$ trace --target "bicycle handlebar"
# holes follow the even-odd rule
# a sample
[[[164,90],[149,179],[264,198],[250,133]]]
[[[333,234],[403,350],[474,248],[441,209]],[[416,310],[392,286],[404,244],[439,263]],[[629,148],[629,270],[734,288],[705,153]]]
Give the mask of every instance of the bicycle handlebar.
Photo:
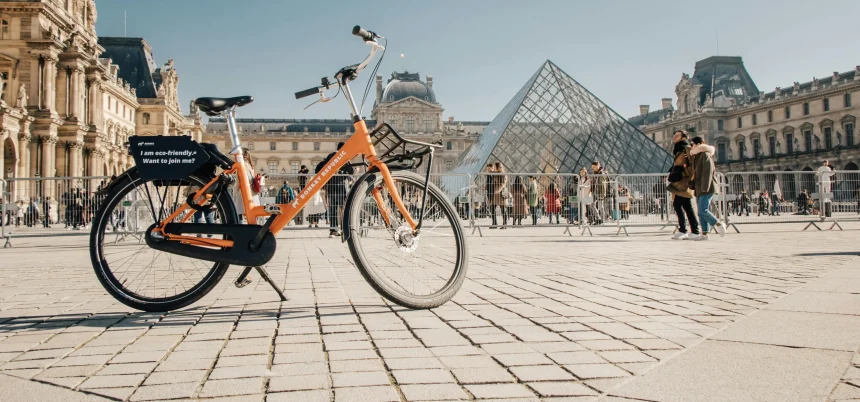
[[[296,99],[299,99],[317,94],[319,93],[319,86],[297,92],[295,94]]]
[[[366,42],[372,41],[380,36],[371,31],[368,31],[362,28],[358,24],[353,28],[352,34],[360,37]]]

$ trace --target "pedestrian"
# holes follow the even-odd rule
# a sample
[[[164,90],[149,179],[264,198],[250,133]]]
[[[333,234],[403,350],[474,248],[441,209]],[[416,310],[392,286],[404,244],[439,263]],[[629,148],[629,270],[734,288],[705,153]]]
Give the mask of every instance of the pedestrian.
[[[618,192],[619,202],[618,202],[620,213],[620,219],[629,220],[630,213],[631,207],[630,196],[630,192],[628,188],[624,186],[618,185]]]
[[[510,191],[512,198],[513,207],[512,210],[512,225],[521,226],[523,218],[527,213],[527,199],[526,201],[527,190],[522,181],[522,176],[515,176],[513,184]]]
[[[745,213],[746,216],[749,216],[750,202],[750,198],[745,189],[742,189],[739,202],[739,209],[737,214],[739,216]]]
[[[40,214],[40,210],[39,205],[35,197],[31,197],[30,202],[28,206],[26,219],[26,224],[29,228],[35,226],[37,220]]]
[[[667,189],[673,194],[673,206],[678,219],[678,232],[671,238],[675,240],[697,240],[700,236],[699,232],[698,221],[692,207],[692,200],[694,193],[691,184],[693,176],[692,162],[689,153],[690,149],[689,136],[686,131],[678,130],[673,133],[673,152],[674,158],[673,165],[669,173]],[[687,232],[686,224],[688,220],[691,234]]]
[[[552,218],[554,214],[556,218],[556,224],[560,224],[560,217],[561,203],[560,199],[561,195],[559,190],[556,188],[555,183],[551,182],[544,195],[544,197],[546,200],[546,212],[549,218],[549,223],[552,224]]]
[[[15,224],[16,228],[21,226],[22,222],[26,225],[25,216],[25,211],[27,207],[23,200],[19,199],[16,205],[16,222]]]
[[[298,174],[298,188],[294,189],[294,192],[296,196],[303,190],[307,182],[309,174],[309,171],[306,165],[301,165]],[[299,215],[298,213],[296,220],[297,224],[303,224],[303,217],[307,215],[307,211],[303,209]]]
[[[526,196],[529,208],[529,212],[531,215],[533,225],[537,225],[539,210],[538,212],[540,198],[539,187],[535,176],[529,176],[528,178],[529,182]]]
[[[762,214],[769,215],[770,211],[770,198],[766,189],[759,191],[758,204],[759,207],[757,216],[761,216]]]
[[[43,202],[43,208],[44,217],[42,222],[44,228],[50,228],[51,220],[50,216],[51,206],[51,196],[46,196]]]
[[[330,231],[329,237],[342,236],[340,228],[340,222],[343,212],[347,191],[348,181],[348,177],[354,173],[354,169],[348,162],[340,168],[335,175],[333,175],[324,187],[328,204],[328,219]],[[316,173],[319,173],[337,153],[337,151],[331,153],[322,161],[316,167]],[[345,142],[339,142],[336,149],[339,151],[343,146]]]
[[[781,195],[774,191],[771,195],[771,215],[777,216],[780,215],[780,203],[783,201]]]
[[[599,161],[594,161],[591,165],[592,170],[591,185],[591,192],[594,199],[593,203],[595,204],[597,224],[602,224],[603,220],[607,218],[606,211],[607,213],[606,201],[609,190],[609,178],[607,173],[604,169]]]
[[[486,165],[486,171],[487,173],[485,185],[486,202],[488,213],[491,217],[491,224],[490,229],[496,229],[498,223],[495,208],[496,181],[494,176],[495,170],[495,166],[492,162]]]
[[[503,166],[500,162],[496,162],[494,166],[495,177],[496,179],[495,189],[498,195],[495,199],[501,211],[503,221],[502,224],[501,229],[506,229],[507,222],[510,215],[509,211],[508,204],[512,197],[508,185],[508,177],[504,174],[505,170]],[[512,202],[510,206],[512,208]]]
[[[721,238],[726,234],[725,226],[710,210],[710,206],[713,196],[718,192],[719,184],[716,180],[716,170],[713,158],[716,151],[714,147],[706,144],[703,138],[696,136],[691,141],[693,146],[690,150],[690,154],[693,158],[693,181],[698,211],[698,216],[701,222],[701,235],[695,238],[698,240],[709,240],[709,230],[712,225]]]
[[[812,202],[807,189],[803,189],[797,198],[798,210],[799,210],[798,214],[803,215],[809,215],[811,210]]]

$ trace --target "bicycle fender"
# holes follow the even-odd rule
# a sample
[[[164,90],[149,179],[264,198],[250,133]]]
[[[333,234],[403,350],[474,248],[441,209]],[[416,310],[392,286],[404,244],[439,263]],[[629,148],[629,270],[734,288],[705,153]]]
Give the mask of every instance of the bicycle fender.
[[[375,175],[380,172],[375,168],[369,170],[361,176],[359,178],[352,186],[345,202],[343,221],[342,222],[343,230],[342,242],[346,242],[351,233],[350,228],[351,208],[352,202],[355,200],[359,184],[365,181],[372,183],[375,181]]]

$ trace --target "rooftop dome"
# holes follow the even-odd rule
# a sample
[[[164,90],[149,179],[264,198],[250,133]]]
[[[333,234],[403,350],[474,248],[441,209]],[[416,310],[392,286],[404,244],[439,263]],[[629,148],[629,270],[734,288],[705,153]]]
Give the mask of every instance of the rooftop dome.
[[[395,102],[413,96],[419,99],[433,103],[436,103],[435,94],[430,86],[421,81],[418,73],[410,73],[406,72],[402,73],[393,72],[383,92],[382,103],[388,103]]]

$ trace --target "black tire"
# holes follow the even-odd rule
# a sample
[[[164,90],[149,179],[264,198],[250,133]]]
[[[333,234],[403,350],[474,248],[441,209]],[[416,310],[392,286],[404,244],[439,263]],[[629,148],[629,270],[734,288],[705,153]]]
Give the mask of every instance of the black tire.
[[[450,225],[444,228],[451,230],[455,250],[452,253],[453,267],[451,275],[439,290],[428,294],[418,295],[406,291],[405,287],[400,286],[401,290],[384,279],[376,269],[362,246],[362,242],[366,237],[362,231],[362,226],[368,219],[374,220],[376,216],[366,213],[362,215],[362,209],[372,189],[382,186],[382,177],[380,173],[371,173],[357,183],[354,193],[346,206],[344,222],[349,249],[359,271],[368,283],[379,293],[387,299],[399,305],[414,309],[427,309],[437,307],[447,302],[457,293],[466,277],[468,261],[468,252],[462,227],[455,209],[444,193],[432,182],[428,187],[427,209],[424,230],[428,227],[431,219],[447,219]],[[392,177],[398,186],[407,185],[423,188],[425,180],[422,176],[408,171],[394,171]],[[393,235],[390,244],[396,244]],[[434,205],[439,207],[429,207]]]
[[[195,302],[210,292],[224,276],[229,264],[214,263],[197,283],[182,291],[171,296],[159,297],[149,297],[127,288],[125,284],[126,280],[120,281],[112,270],[105,251],[105,236],[107,227],[116,207],[134,190],[138,194],[144,194],[138,189],[142,186],[148,186],[151,181],[140,178],[134,168],[122,175],[105,196],[94,217],[90,239],[90,254],[95,273],[101,284],[115,299],[132,308],[149,312],[163,312],[183,308]],[[216,201],[217,210],[222,224],[238,224],[238,216],[229,194],[225,190]],[[187,177],[184,182],[199,186],[206,185],[213,177],[207,173]],[[149,224],[136,227],[138,237],[142,236]],[[145,241],[139,241],[141,252],[145,250],[155,251],[147,246]],[[208,262],[193,259],[192,264],[208,264]],[[127,215],[124,219],[131,221],[132,217]],[[147,205],[147,199],[139,205]],[[185,200],[179,200],[180,205]],[[136,214],[138,210],[131,210]]]

